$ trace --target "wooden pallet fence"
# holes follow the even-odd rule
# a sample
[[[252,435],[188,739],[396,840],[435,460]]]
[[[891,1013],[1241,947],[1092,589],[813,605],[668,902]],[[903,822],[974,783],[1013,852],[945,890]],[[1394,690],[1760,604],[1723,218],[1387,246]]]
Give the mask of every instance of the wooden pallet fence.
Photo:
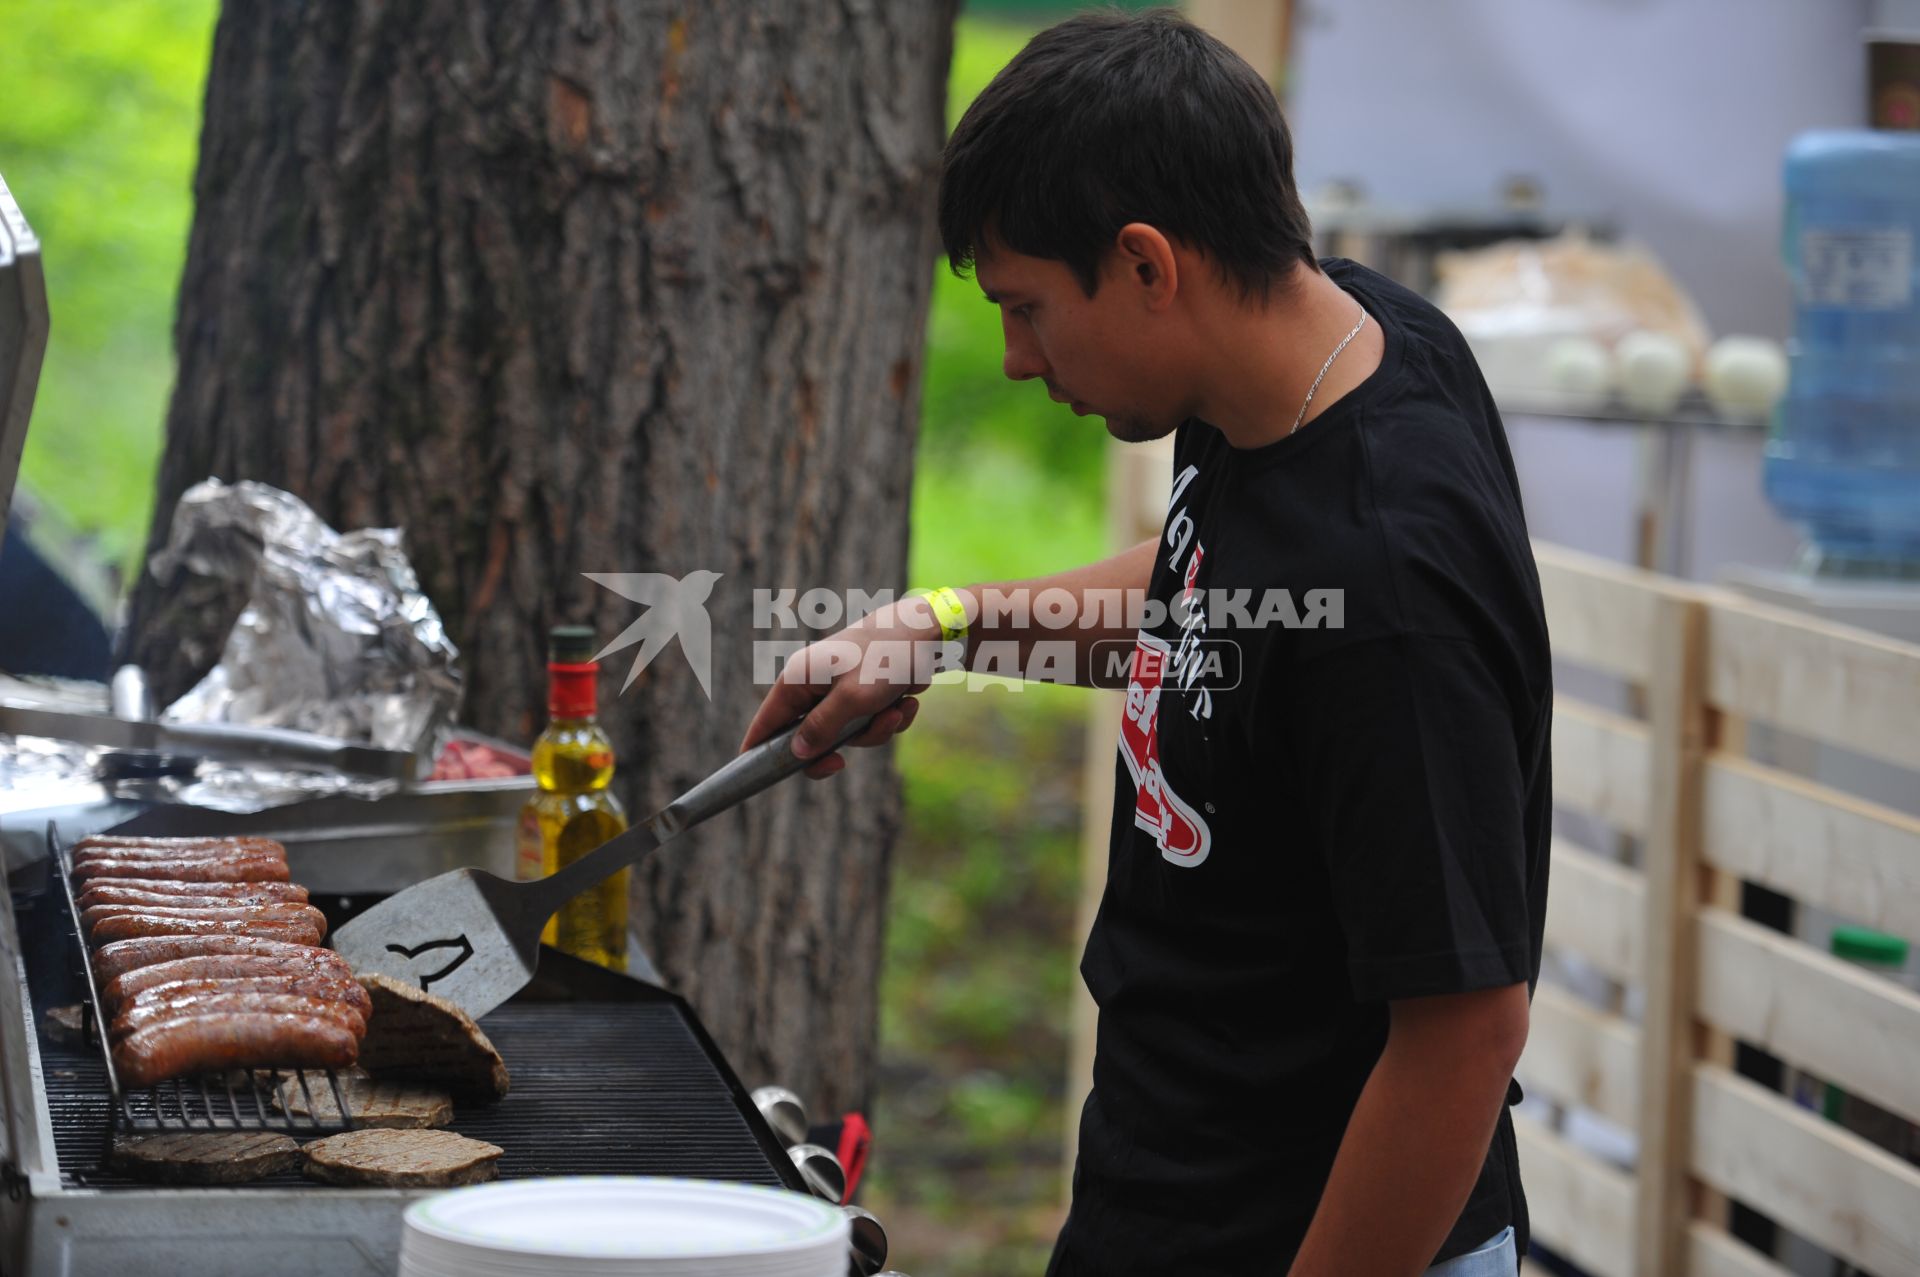
[[[1745,1202],[1852,1263],[1879,1273],[1920,1273],[1920,1169],[1726,1068],[1728,1041],[1742,1039],[1903,1117],[1920,1122],[1920,994],[1730,911],[1727,885],[1744,879],[1880,929],[1920,941],[1920,819],[1744,757],[1732,724],[1762,723],[1920,773],[1920,649],[1540,543],[1535,548],[1556,659],[1625,680],[1639,689],[1644,719],[1564,696],[1555,708],[1555,801],[1637,840],[1639,866],[1555,840],[1547,945],[1642,994],[1637,1022],[1543,982],[1520,1075],[1530,1092],[1595,1113],[1635,1132],[1638,1152],[1631,1170],[1601,1160],[1526,1113],[1518,1116],[1523,1168],[1539,1240],[1601,1277],[1757,1277],[1786,1271],[1724,1231],[1715,1205],[1724,1195]]]

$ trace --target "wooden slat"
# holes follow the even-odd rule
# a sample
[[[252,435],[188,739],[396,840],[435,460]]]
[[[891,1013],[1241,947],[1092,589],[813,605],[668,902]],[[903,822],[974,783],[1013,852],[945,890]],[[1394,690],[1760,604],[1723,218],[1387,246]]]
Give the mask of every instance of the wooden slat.
[[[1555,1251],[1598,1277],[1632,1277],[1633,1193],[1631,1177],[1577,1149],[1524,1113],[1516,1113],[1513,1119],[1533,1234]]]
[[[1703,864],[1703,904],[1736,912],[1742,908],[1743,884],[1739,876]],[[1723,1229],[1731,1228],[1733,1208],[1730,1198],[1695,1179],[1695,1226],[1704,1223]],[[1733,1036],[1703,1023],[1698,1030],[1698,1058],[1705,1062],[1733,1068],[1738,1057],[1737,1046]],[[1714,731],[1713,748],[1737,751],[1744,750],[1746,733],[1743,721],[1728,715],[1713,715],[1710,720]]]
[[[1639,1038],[1640,1103],[1636,1119],[1638,1142],[1635,1213],[1639,1226],[1635,1241],[1636,1272],[1679,1273],[1684,1268],[1692,1206],[1689,1147],[1697,949],[1694,919],[1700,907],[1700,821],[1701,769],[1708,739],[1704,698],[1704,607],[1692,597],[1663,596],[1654,603],[1654,661],[1646,687],[1651,776],[1642,878],[1646,903],[1640,964],[1644,996]]]
[[[1920,771],[1920,647],[1715,592],[1711,593],[1709,697],[1718,708]]]
[[[1649,791],[1649,740],[1645,725],[1564,697],[1555,701],[1552,749],[1553,781],[1555,800],[1600,818],[1625,833],[1643,834],[1646,828]]]
[[[1534,550],[1554,657],[1638,682],[1645,682],[1651,668],[1653,607],[1656,599],[1673,591],[1673,583],[1658,575],[1557,546],[1535,542]]]
[[[1704,854],[1712,864],[1804,902],[1815,904],[1860,923],[1920,940],[1920,819],[1747,760],[1723,756],[1710,759],[1706,772]]]
[[[1700,958],[1699,1016],[1706,1021],[1910,1119],[1920,1121],[1920,994],[1824,954],[1801,942],[1721,910],[1706,910],[1696,919]]]
[[[1589,1005],[1562,989],[1543,983],[1536,988],[1527,1043],[1517,1074],[1528,1092],[1539,1092],[1562,1104],[1585,1107],[1630,1130],[1637,1122],[1638,1082],[1638,1033],[1628,1022]]]
[[[1609,976],[1624,983],[1637,983],[1642,972],[1644,887],[1639,873],[1558,838],[1553,840],[1545,934],[1548,944],[1575,954]]]
[[[1920,1273],[1920,1170],[1752,1082],[1717,1066],[1701,1065],[1694,1072],[1692,1126],[1695,1170],[1717,1187],[1857,1265],[1879,1273]]]
[[[1689,1227],[1687,1277],[1794,1277],[1791,1272],[1712,1225],[1697,1220]]]

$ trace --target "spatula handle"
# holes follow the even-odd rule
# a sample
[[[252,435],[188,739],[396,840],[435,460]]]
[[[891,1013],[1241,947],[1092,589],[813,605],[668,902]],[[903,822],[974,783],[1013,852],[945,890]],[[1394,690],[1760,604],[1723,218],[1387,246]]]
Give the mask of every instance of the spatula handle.
[[[728,762],[669,804],[657,818],[662,841],[742,802],[818,761],[819,757],[799,759],[791,748],[800,724],[795,724]],[[872,716],[861,716],[846,724],[826,754],[859,736],[871,724]]]
[[[545,919],[571,899],[642,858],[661,843],[806,768],[819,758],[801,759],[793,754],[792,743],[798,729],[798,723],[744,752],[689,789],[645,823],[612,840],[547,877],[530,884],[529,904]],[[836,749],[866,731],[872,716],[861,716],[846,724],[831,747]]]

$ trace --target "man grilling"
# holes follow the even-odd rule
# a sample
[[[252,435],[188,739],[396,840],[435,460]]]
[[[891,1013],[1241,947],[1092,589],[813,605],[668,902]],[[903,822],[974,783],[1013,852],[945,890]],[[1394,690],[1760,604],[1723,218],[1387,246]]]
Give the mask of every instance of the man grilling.
[[[939,224],[948,255],[1002,312],[1008,378],[1033,379],[1126,442],[1175,436],[1173,486],[1164,535],[1108,560],[1030,581],[943,590],[889,607],[792,659],[748,730],[749,745],[805,714],[799,747],[821,777],[844,765],[827,747],[856,715],[876,715],[853,745],[879,745],[912,723],[919,686],[876,677],[862,653],[950,638],[970,654],[1068,644],[1080,681],[1126,686],[1108,880],[1081,970],[1101,1010],[1093,1089],[1083,1112],[1072,1205],[1049,1274],[1512,1275],[1526,1246],[1526,1209],[1507,1109],[1540,959],[1550,804],[1548,642],[1516,477],[1499,416],[1461,336],[1435,307],[1351,261],[1316,261],[1292,173],[1291,138],[1268,86],[1244,61],[1173,13],[1081,15],[1037,35],[966,112],[945,150]],[[1049,628],[1047,608],[1008,605],[1051,588],[1083,604],[1070,629]],[[1132,591],[1137,621],[1102,605],[1113,591]],[[1102,654],[1118,641],[1131,655],[1115,679]]]

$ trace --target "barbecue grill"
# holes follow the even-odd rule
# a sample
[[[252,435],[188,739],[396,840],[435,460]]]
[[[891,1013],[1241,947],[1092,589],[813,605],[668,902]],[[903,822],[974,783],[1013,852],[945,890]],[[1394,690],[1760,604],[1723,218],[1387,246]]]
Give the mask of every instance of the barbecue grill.
[[[99,1043],[55,1040],[45,1028],[49,1009],[88,1003],[88,976],[67,886],[40,831],[55,813],[69,832],[272,836],[287,844],[290,866],[334,927],[391,892],[446,870],[468,865],[513,874],[512,822],[529,780],[444,782],[406,786],[375,801],[335,795],[241,816],[170,804],[160,790],[102,769],[97,782],[48,790],[53,806],[18,793],[0,811],[0,1277],[194,1273],[195,1277],[347,1277],[396,1271],[404,1208],[424,1191],[323,1186],[289,1173],[229,1187],[164,1188],[128,1178],[106,1164],[114,1127],[180,1129],[214,1123],[284,1129],[284,1115],[263,1112],[259,1099],[196,1083],[127,1095],[117,1103]],[[547,949],[536,980],[482,1023],[512,1072],[511,1094],[491,1106],[455,1108],[454,1130],[501,1147],[500,1179],[578,1175],[671,1175],[806,1191],[804,1177],[685,1002],[661,988]],[[2,535],[48,328],[37,243],[0,180],[0,531]],[[0,703],[1,731],[59,738],[78,761],[175,742],[155,723],[117,722],[92,705],[67,713]],[[202,754],[276,758],[368,774],[372,752],[323,741],[251,740],[233,731],[196,736]],[[866,1216],[855,1220],[856,1269],[870,1272],[885,1254],[884,1236]]]
[[[0,1073],[6,1121],[0,1144],[1,1273],[124,1274],[129,1270],[214,1274],[388,1274],[396,1268],[403,1210],[421,1191],[332,1188],[289,1173],[227,1188],[163,1188],[130,1179],[105,1165],[113,1118],[105,1067],[97,1045],[54,1041],[44,1029],[48,1009],[85,1001],[85,980],[70,913],[56,882],[37,891],[8,896],[0,911]],[[681,998],[549,949],[534,984],[483,1022],[514,1075],[511,1093],[493,1106],[456,1108],[454,1130],[501,1146],[501,1179],[578,1174],[646,1174],[707,1178],[805,1191],[801,1176],[698,1021]],[[324,901],[334,922],[367,900]]]

